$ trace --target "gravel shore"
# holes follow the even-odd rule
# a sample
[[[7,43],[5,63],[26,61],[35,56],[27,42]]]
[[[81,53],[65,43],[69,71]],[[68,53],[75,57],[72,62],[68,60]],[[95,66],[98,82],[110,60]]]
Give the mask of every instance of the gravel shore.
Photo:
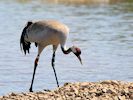
[[[0,96],[0,100],[133,100],[133,82],[128,82],[116,81],[106,80],[108,81],[94,82],[83,82],[69,83],[65,83],[64,86],[61,87],[56,89],[57,90],[44,91],[36,92],[18,93],[20,94],[12,93],[11,94],[4,96]]]

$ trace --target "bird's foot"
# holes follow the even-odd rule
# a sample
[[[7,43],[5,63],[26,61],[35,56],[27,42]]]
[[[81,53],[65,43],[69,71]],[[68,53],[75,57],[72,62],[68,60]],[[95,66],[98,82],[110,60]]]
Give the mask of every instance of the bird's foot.
[[[33,92],[32,87],[31,89],[30,87],[29,92]]]
[[[57,86],[59,89],[59,83],[57,81]]]

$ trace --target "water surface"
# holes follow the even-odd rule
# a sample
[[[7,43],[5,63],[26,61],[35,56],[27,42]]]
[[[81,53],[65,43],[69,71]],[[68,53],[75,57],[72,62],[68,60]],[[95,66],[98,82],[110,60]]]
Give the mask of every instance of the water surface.
[[[55,65],[60,85],[62,85],[66,82],[88,81],[111,80],[116,80],[133,81],[133,2],[123,2],[107,4],[88,4],[84,5],[56,3],[52,3],[40,2],[28,0],[27,1],[21,0],[0,0],[0,20],[1,24],[0,29],[0,82],[0,95],[12,92],[23,92],[28,91],[30,84],[32,76],[33,70],[33,63],[35,58],[37,54],[37,49],[33,44],[30,53],[30,54],[26,56],[21,52],[19,42],[22,30],[28,20],[32,20],[53,19],[58,20],[68,25],[70,29],[70,34],[67,43],[67,47],[74,45],[79,46],[82,50],[83,67],[82,67],[76,57],[72,54],[66,56],[62,52],[59,47],[56,54],[56,61]],[[48,46],[42,53],[36,75],[33,89],[36,91],[46,89],[56,89],[56,83],[51,65],[52,50],[52,46]]]

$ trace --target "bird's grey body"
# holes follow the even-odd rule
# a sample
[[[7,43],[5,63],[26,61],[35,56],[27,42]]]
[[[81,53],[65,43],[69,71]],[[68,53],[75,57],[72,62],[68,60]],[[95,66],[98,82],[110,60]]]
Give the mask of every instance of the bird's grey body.
[[[36,22],[29,26],[29,28],[27,30],[27,36],[25,36],[25,40],[31,42],[35,42],[40,45],[43,46],[52,45],[50,44],[57,46],[59,44],[61,44],[63,47],[65,44],[66,40],[69,33],[69,31],[68,27],[64,24],[60,22],[53,20],[42,20],[44,21],[40,21]]]
[[[81,52],[80,49],[74,46],[73,46],[68,49],[66,49],[66,46],[65,46],[68,34],[69,34],[69,28],[64,24],[60,22],[53,20],[45,20],[41,21],[33,22],[28,22],[26,26],[23,30],[20,40],[20,44],[21,48],[24,52],[26,55],[27,51],[29,54],[30,45],[33,41],[37,47],[38,44],[38,53],[34,63],[34,70],[31,85],[29,90],[32,91],[33,81],[34,83],[34,78],[35,74],[39,59],[41,53],[45,47],[49,45],[53,45],[53,53],[51,63],[55,76],[58,88],[59,86],[59,85],[56,73],[54,66],[55,58],[55,53],[57,49],[58,45],[60,45],[62,50],[64,54],[70,54],[68,53],[72,52],[77,56],[81,63],[82,63],[80,56]]]

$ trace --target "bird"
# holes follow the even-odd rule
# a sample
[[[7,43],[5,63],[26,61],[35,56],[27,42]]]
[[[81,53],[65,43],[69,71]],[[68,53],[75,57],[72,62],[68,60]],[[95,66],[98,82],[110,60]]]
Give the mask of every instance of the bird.
[[[34,61],[34,68],[32,78],[31,84],[29,90],[29,92],[33,92],[33,85],[36,71],[41,53],[46,46],[52,45],[53,49],[53,51],[51,63],[54,73],[57,85],[58,88],[59,86],[59,84],[55,68],[55,54],[58,47],[59,46],[64,54],[68,54],[72,52],[79,60],[82,65],[82,61],[80,56],[81,54],[81,50],[80,48],[76,46],[72,46],[67,49],[66,47],[66,43],[69,32],[69,30],[68,26],[59,21],[55,20],[40,20],[38,21],[27,21],[26,25],[25,26],[22,31],[22,33],[20,39],[20,45],[21,49],[24,53],[26,55],[28,53],[30,53],[31,43],[35,43],[35,46],[38,47],[38,52],[36,57]]]

